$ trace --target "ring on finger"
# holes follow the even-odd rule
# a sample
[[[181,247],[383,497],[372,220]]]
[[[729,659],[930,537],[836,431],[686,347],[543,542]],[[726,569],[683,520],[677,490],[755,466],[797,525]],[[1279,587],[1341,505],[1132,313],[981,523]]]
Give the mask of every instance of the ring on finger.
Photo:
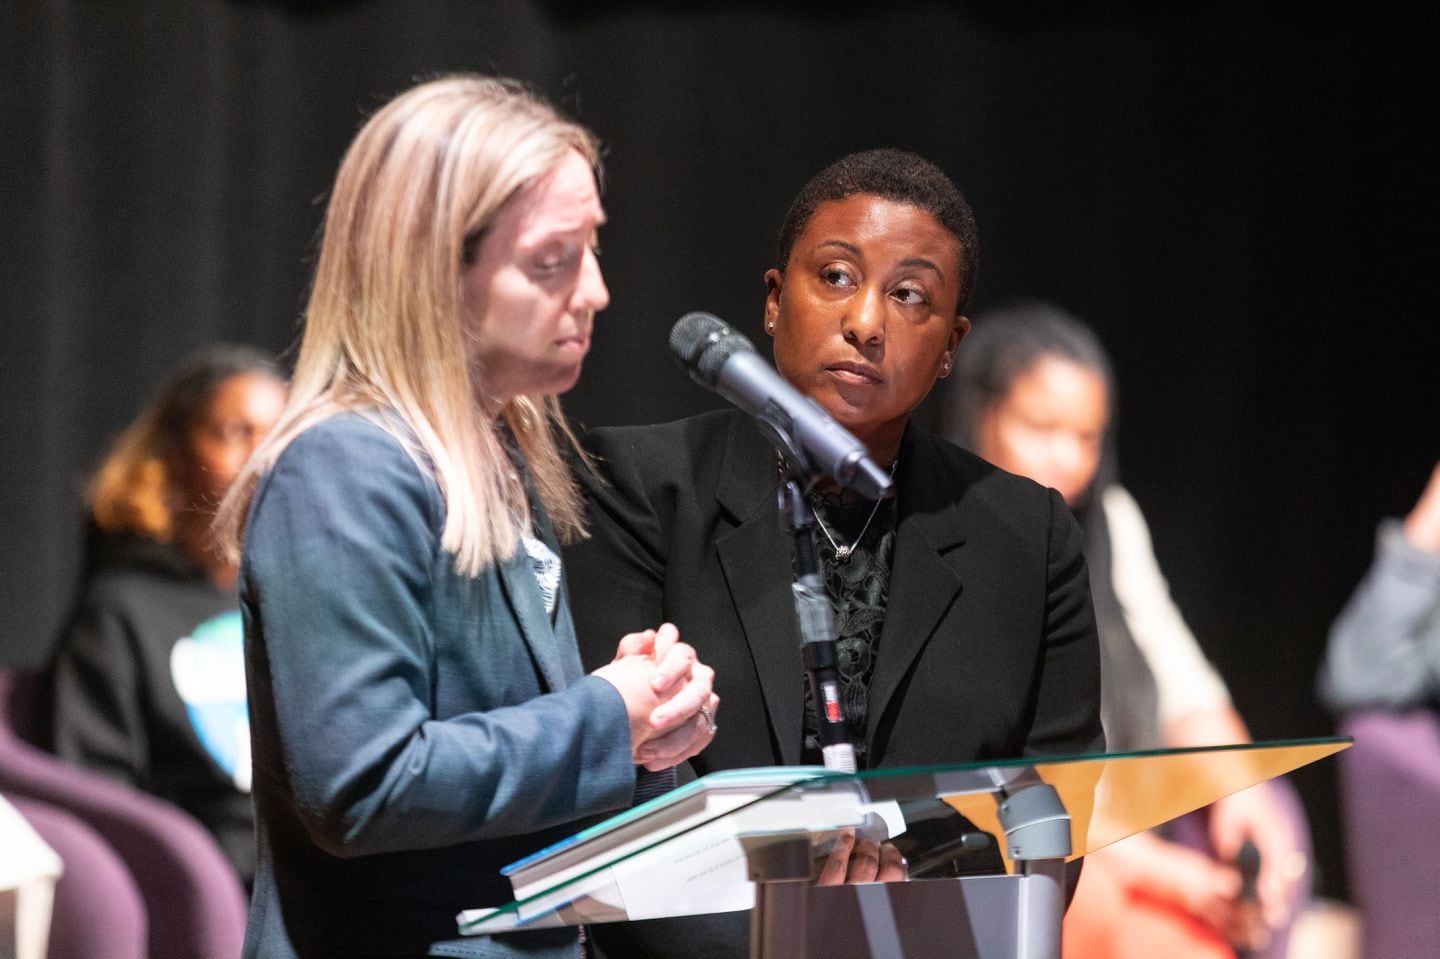
[[[708,706],[702,706],[699,710],[699,714],[703,719],[706,725],[706,733],[713,734],[717,731],[718,727]]]

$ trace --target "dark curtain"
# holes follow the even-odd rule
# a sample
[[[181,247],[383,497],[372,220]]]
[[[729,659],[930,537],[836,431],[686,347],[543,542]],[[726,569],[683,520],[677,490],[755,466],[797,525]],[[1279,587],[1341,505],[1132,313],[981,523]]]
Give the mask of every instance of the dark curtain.
[[[1437,163],[1440,17],[1434,5],[1353,3],[934,2],[890,5],[693,3],[148,0],[18,0],[0,13],[3,216],[0,220],[0,660],[35,665],[45,659],[78,571],[80,484],[159,378],[191,349],[224,338],[282,352],[295,341],[325,192],[342,151],[365,114],[416,78],[459,69],[524,77],[589,123],[608,144],[604,266],[613,294],[582,383],[566,400],[574,417],[591,424],[662,420],[715,405],[667,357],[666,332],[682,312],[703,307],[758,335],[764,271],[787,200],[809,174],[846,151],[880,145],[908,147],[940,163],[971,197],[982,229],[978,308],[1019,294],[1049,297],[1095,323],[1114,354],[1121,391],[1123,476],[1149,515],[1162,564],[1185,613],[1261,739],[1329,733],[1310,688],[1329,622],[1369,561],[1375,520],[1408,509],[1440,452]],[[1339,881],[1332,769],[1300,774],[1331,891]]]

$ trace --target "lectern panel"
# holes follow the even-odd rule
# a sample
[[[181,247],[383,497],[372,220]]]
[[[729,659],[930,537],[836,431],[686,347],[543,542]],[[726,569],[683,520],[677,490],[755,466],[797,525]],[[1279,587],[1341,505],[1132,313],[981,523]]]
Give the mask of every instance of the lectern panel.
[[[817,860],[843,828],[899,843],[907,830],[906,810],[939,799],[955,810],[971,834],[949,839],[958,850],[972,838],[984,843],[984,834],[1000,845],[1008,872],[1026,871],[1028,861],[1073,859],[1347,748],[1348,739],[1335,738],[1069,757],[1034,757],[1009,761],[839,774],[817,767],[779,767],[714,773],[507,867],[517,901],[495,908],[470,910],[458,917],[461,934],[489,934],[524,928],[725,912],[753,907],[756,879],[745,849],[768,835],[807,842]],[[913,863],[925,855],[920,848],[908,854]]]

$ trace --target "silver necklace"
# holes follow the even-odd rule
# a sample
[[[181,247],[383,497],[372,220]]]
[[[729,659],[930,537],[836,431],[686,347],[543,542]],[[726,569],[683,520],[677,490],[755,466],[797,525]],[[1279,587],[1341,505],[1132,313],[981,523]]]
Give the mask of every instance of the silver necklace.
[[[809,504],[812,514],[815,518],[821,530],[834,549],[837,562],[845,563],[849,560],[855,549],[859,545],[877,513],[884,498],[877,500],[870,514],[853,542],[847,545],[838,543],[826,525],[820,514],[816,509],[813,500]],[[898,458],[892,465],[890,472],[892,480],[898,463]]]

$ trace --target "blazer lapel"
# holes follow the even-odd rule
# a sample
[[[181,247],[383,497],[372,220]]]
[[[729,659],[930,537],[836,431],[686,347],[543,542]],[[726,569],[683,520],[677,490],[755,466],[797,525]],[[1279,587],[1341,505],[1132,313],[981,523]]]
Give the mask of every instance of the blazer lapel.
[[[551,691],[564,690],[568,685],[566,663],[559,640],[546,612],[539,586],[535,580],[528,555],[522,545],[517,545],[516,554],[500,564],[498,570],[502,588],[513,612],[521,633],[539,669],[546,687]]]
[[[563,688],[580,679],[584,674],[568,596],[568,577],[562,560],[556,600],[556,608],[549,634],[551,639],[550,647],[558,659],[564,679]],[[552,522],[539,502],[538,495],[531,490],[531,506],[538,537],[548,546],[557,557],[562,557],[562,550]],[[548,624],[552,618],[545,613],[542,594],[540,610]]]
[[[749,422],[737,420],[729,435],[715,498],[737,525],[732,530],[717,537],[716,548],[730,596],[739,617],[763,697],[766,713],[784,763],[794,765],[800,761],[803,716],[804,677],[799,634],[792,598],[793,570],[789,544],[779,530],[776,497],[778,482],[773,448]]]
[[[965,536],[959,521],[954,478],[937,467],[935,459],[924,456],[924,445],[912,429],[906,433],[899,471],[899,511],[889,596],[875,671],[871,680],[866,736],[868,741],[907,672],[963,588],[953,552],[964,545]]]
[[[584,674],[568,604],[566,579],[562,564],[556,600],[556,614],[552,623],[528,553],[522,543],[517,545],[516,554],[501,566],[501,581],[526,643],[548,689],[552,691],[563,690]],[[549,547],[558,559],[561,553],[554,527],[541,503],[531,476],[516,452],[518,464],[521,468],[535,536]]]

